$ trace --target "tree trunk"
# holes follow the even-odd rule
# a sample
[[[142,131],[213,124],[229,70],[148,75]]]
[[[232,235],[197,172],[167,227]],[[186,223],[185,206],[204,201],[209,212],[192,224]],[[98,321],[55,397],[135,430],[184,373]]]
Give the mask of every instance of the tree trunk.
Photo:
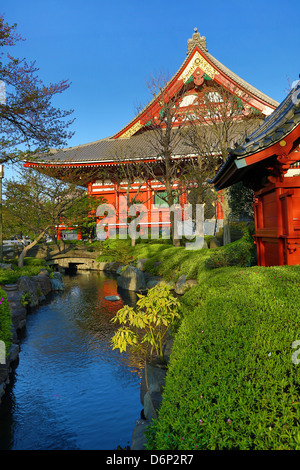
[[[33,247],[37,242],[33,242],[34,243],[30,243],[28,246],[24,246],[24,247],[20,255],[19,254],[18,263],[18,267],[21,268],[24,266],[24,259],[29,249]]]
[[[57,249],[59,249],[57,239],[58,233],[57,235],[57,230],[53,229],[55,230],[51,230],[50,233],[50,235],[52,239],[52,242],[56,245]]]
[[[227,245],[227,244],[231,243],[230,224],[230,217],[229,196],[229,191],[230,190],[226,189],[222,191],[223,193],[222,212],[223,210],[223,245]]]
[[[174,211],[170,210],[174,203],[174,201],[172,185],[169,180],[166,180],[165,184],[167,196],[168,206],[169,204],[170,218],[170,235],[174,246],[178,247],[179,245],[180,247],[180,241],[178,235],[177,227],[175,227],[175,216]]]
[[[35,240],[28,245],[24,247],[18,259],[18,267],[21,268],[24,266],[24,259],[27,253],[31,248],[37,244],[40,239],[44,236],[47,231],[49,227],[47,227]]]
[[[170,233],[171,231],[171,236],[173,244],[173,246],[178,247],[180,246],[180,240],[178,234],[178,228],[176,223],[175,222],[175,216],[174,211],[170,211],[170,220],[171,228]]]

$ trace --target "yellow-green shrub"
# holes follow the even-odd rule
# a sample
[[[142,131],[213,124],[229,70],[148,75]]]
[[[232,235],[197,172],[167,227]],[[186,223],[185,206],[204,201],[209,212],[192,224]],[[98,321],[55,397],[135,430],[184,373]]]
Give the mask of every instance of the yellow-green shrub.
[[[146,354],[150,353],[151,358],[154,352],[162,362],[164,360],[163,353],[163,348],[167,335],[168,331],[175,319],[179,316],[178,312],[179,302],[170,292],[170,287],[163,283],[157,285],[148,291],[147,295],[138,294],[139,299],[135,309],[127,305],[120,309],[112,320],[112,322],[117,323],[121,325],[113,337],[112,340],[113,349],[120,349],[120,352],[126,351],[127,346],[135,346],[141,348],[146,345],[145,352]]]

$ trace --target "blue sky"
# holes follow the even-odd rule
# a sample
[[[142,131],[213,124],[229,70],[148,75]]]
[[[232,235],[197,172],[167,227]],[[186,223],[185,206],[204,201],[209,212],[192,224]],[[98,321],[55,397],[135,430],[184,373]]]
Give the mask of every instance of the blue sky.
[[[129,122],[135,116],[137,105],[144,105],[151,99],[146,85],[151,74],[157,75],[161,72],[170,78],[179,68],[186,57],[188,39],[192,37],[195,26],[207,40],[208,49],[211,54],[238,75],[279,102],[287,95],[288,79],[292,82],[298,78],[300,72],[299,55],[299,24],[300,0],[262,1],[254,0],[247,2],[233,0],[208,2],[191,0],[157,1],[145,2],[134,0],[121,1],[83,0],[1,0],[0,11],[8,23],[18,23],[18,31],[26,40],[11,50],[16,56],[34,60],[39,68],[39,75],[46,84],[68,78],[72,84],[69,90],[56,98],[55,105],[63,109],[74,109],[75,122],[73,128],[75,135],[69,142],[69,146],[82,144],[112,135]]]

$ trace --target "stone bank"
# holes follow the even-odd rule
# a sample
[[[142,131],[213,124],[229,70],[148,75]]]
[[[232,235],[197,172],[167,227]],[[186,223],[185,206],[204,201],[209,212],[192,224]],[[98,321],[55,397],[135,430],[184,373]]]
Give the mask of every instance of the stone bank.
[[[8,284],[0,287],[6,292],[7,298],[11,308],[12,316],[12,342],[6,362],[6,364],[0,364],[0,406],[2,397],[4,396],[6,387],[9,383],[11,374],[18,364],[20,347],[19,333],[23,330],[26,324],[26,319],[30,309],[36,307],[46,300],[48,294],[54,291],[64,290],[61,273],[54,273],[51,279],[47,270],[42,269],[37,276],[21,276],[15,284]]]

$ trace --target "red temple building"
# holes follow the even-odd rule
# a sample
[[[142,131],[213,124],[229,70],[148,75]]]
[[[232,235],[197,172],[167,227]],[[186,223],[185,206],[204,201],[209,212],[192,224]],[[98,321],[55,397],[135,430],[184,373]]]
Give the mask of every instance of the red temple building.
[[[82,145],[64,149],[51,151],[48,155],[34,161],[25,163],[25,167],[36,167],[45,172],[51,170],[51,175],[86,187],[89,194],[96,197],[102,196],[118,210],[120,203],[120,197],[125,195],[128,188],[131,199],[138,191],[138,201],[147,207],[147,216],[144,223],[148,228],[153,223],[162,227],[164,222],[163,215],[155,217],[156,212],[163,212],[166,188],[159,177],[147,177],[146,182],[140,168],[140,162],[151,163],[158,168],[161,157],[159,150],[151,142],[154,138],[155,131],[149,123],[161,120],[164,103],[168,100],[172,100],[179,111],[172,125],[174,130],[182,124],[183,116],[192,115],[194,104],[205,87],[211,87],[211,101],[218,102],[213,85],[221,86],[239,96],[246,111],[255,110],[264,118],[272,114],[278,103],[242,79],[222,64],[208,52],[205,38],[195,30],[192,39],[188,40],[188,48],[187,57],[174,75],[154,97],[135,117],[113,136]],[[187,148],[182,141],[176,141],[172,148],[171,162],[179,162],[183,170],[186,159],[197,158],[197,152]],[[136,169],[135,178],[130,181],[124,176],[123,182],[116,178],[116,173],[119,168]],[[177,201],[181,206],[188,202],[187,191],[179,192]],[[216,214],[218,219],[222,219],[222,210],[217,203]],[[126,222],[116,221],[117,229]],[[174,186],[174,190],[181,183],[177,182]]]
[[[227,159],[210,182],[214,184],[218,191],[240,181],[246,186],[252,188],[255,194],[255,240],[257,247],[258,266],[287,265],[300,265],[300,80],[297,85],[291,91],[286,98],[255,132],[247,138],[244,144],[230,151]]]

